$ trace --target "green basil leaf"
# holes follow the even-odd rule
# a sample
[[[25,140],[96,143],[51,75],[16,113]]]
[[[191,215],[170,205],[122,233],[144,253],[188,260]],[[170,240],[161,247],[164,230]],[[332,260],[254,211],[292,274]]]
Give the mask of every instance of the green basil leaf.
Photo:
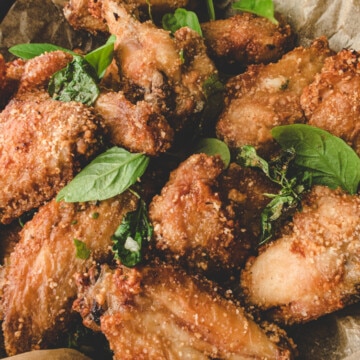
[[[151,239],[153,232],[153,228],[149,220],[146,205],[144,201],[140,199],[138,207],[135,211],[127,213],[124,217],[121,223],[112,237],[114,257],[119,260],[126,266],[132,267],[139,263],[142,259],[142,251],[143,241],[145,240],[149,241]]]
[[[232,6],[233,9],[241,11],[248,12],[255,14],[259,16],[264,17],[271,21],[273,23],[277,25],[278,23],[274,16],[274,5],[272,0],[240,0],[233,3]]]
[[[244,167],[255,167],[261,169],[267,176],[267,177],[271,178],[268,162],[262,158],[257,154],[256,150],[253,146],[247,145],[245,145],[239,149],[238,153],[236,157],[236,162],[240,165]]]
[[[276,141],[284,148],[294,147],[296,155],[294,161],[296,166],[302,171],[306,171],[311,174],[313,184],[325,185],[333,189],[339,187],[351,194],[355,194],[358,189],[360,181],[360,159],[353,149],[341,139],[331,134],[326,131],[309,125],[301,124],[279,126],[272,129],[272,134]]]
[[[114,44],[116,39],[116,35],[111,35],[107,41],[104,45],[92,51],[84,56],[85,59],[96,71],[98,78],[102,78],[104,76],[106,68],[109,66],[113,58]]]
[[[150,159],[146,155],[138,153],[131,153],[119,147],[113,147],[97,157],[91,162],[67,185],[57,194],[57,201],[63,200],[67,202],[83,202],[97,200],[102,200],[110,198],[122,193],[132,185],[142,176],[146,169]]]
[[[174,33],[179,29],[186,26],[196,31],[202,36],[202,32],[200,24],[196,13],[187,10],[183,8],[177,8],[173,14],[169,13],[165,14],[162,18],[162,25],[165,30],[168,30]]]
[[[210,156],[219,155],[221,155],[220,156],[224,163],[225,168],[229,167],[231,156],[230,151],[227,145],[222,141],[216,138],[205,138],[200,140],[197,144],[195,148],[194,153],[204,153]]]
[[[72,51],[67,49],[59,46],[47,43],[30,43],[28,44],[18,44],[14,46],[10,47],[8,51],[12,54],[18,57],[25,59],[31,59],[42,54],[46,52],[50,52],[54,51],[59,50],[70,53],[74,56],[76,54]]]
[[[77,258],[85,260],[89,258],[91,253],[91,251],[89,250],[84,242],[78,239],[74,238],[74,243],[76,250],[76,256]]]
[[[100,92],[97,84],[98,82],[98,78],[94,68],[83,58],[79,56],[75,56],[73,60],[64,68],[54,74],[51,78],[48,87],[48,92],[53,99],[65,102],[73,101],[77,101],[90,106],[95,102]]]

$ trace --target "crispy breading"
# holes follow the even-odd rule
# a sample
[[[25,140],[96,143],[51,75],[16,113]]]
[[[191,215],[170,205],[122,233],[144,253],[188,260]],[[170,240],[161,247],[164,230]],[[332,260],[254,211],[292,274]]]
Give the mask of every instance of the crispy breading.
[[[235,214],[228,209],[227,205],[219,195],[219,177],[225,166],[219,157],[211,157],[204,154],[196,154],[191,156],[179,165],[170,175],[169,180],[162,189],[160,195],[155,196],[149,206],[149,217],[153,224],[156,247],[172,258],[179,259],[191,267],[206,271],[210,273],[218,271],[222,273],[240,267],[247,255],[250,247],[246,239],[241,240],[237,234],[236,229],[240,234],[240,230],[237,226]]]
[[[122,92],[111,92],[103,93],[98,98],[94,106],[96,111],[102,118],[109,135],[110,142],[115,145],[124,147],[133,152],[141,152],[150,155],[156,155],[169,149],[173,140],[173,130],[163,116],[157,112],[151,104],[144,101],[138,101],[135,105],[126,99]]]
[[[54,347],[60,340],[62,332],[66,330],[74,315],[71,311],[71,305],[76,295],[76,287],[73,276],[76,272],[83,272],[96,261],[104,261],[111,253],[111,237],[127,212],[135,210],[137,201],[135,196],[129,193],[125,193],[109,200],[94,203],[68,203],[52,201],[41,207],[39,211],[24,227],[20,234],[21,238],[14,251],[11,255],[6,268],[6,281],[3,290],[2,304],[4,313],[3,327],[6,351],[11,355],[38,348]],[[76,256],[76,248],[74,244],[74,239],[82,241],[90,252],[89,258],[85,259]]]
[[[360,195],[349,195],[339,190],[331,190],[327,187],[317,186],[304,199],[302,205],[302,211],[295,214],[289,232],[263,248],[257,257],[250,258],[241,278],[241,284],[248,303],[263,310],[268,310],[271,317],[282,323],[289,324],[313,320],[359,300],[360,248]]]
[[[211,57],[223,71],[227,71],[231,65],[237,65],[238,70],[244,70],[249,64],[265,64],[279,60],[284,54],[292,49],[295,45],[295,36],[290,26],[278,15],[279,24],[275,25],[266,18],[244,12],[225,19],[220,19],[204,23],[201,23],[202,32]]]
[[[326,59],[323,67],[321,73],[317,74],[314,81],[309,86],[304,89],[300,100],[309,124],[324,129],[337,136],[344,139],[360,156],[360,54],[355,51],[344,49],[335,55]]]
[[[167,265],[157,263],[148,267],[137,269],[130,269],[119,267],[113,270],[104,266],[99,275],[86,276],[78,275],[79,290],[78,297],[74,304],[75,309],[80,312],[87,326],[100,329],[106,336],[114,353],[114,359],[120,360],[143,359],[151,360],[174,359],[207,359],[211,358],[226,359],[292,359],[291,340],[286,339],[284,332],[273,325],[264,330],[247,316],[243,309],[234,302],[219,295],[216,290],[216,286],[199,277],[190,277],[183,270]],[[266,329],[272,335],[267,336]]]
[[[24,95],[19,99],[13,99],[0,114],[0,172],[7,175],[0,178],[0,222],[8,223],[30,210],[36,208],[51,198],[98,152],[101,145],[99,137],[102,131],[99,120],[91,109],[80,103],[72,102],[63,102],[52,100],[47,93],[35,92]]]
[[[320,71],[323,65],[325,58],[331,55],[327,40],[323,38],[319,38],[308,48],[299,47],[285,54],[278,62],[265,65],[251,65],[246,72],[230,79],[227,85],[224,110],[220,116],[216,127],[217,135],[231,147],[239,147],[245,145],[253,145],[262,153],[270,152],[273,141],[271,134],[271,130],[274,126],[290,124],[297,122],[304,122],[304,115],[300,103],[300,96],[304,87],[312,82],[316,73]]]

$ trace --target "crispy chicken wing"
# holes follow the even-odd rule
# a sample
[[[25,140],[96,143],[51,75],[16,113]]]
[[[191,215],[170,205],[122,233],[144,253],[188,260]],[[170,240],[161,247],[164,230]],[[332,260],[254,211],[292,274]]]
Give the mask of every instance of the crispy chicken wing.
[[[171,146],[173,138],[173,130],[168,123],[162,114],[158,113],[150,103],[143,101],[138,101],[135,105],[125,98],[123,92],[109,92],[100,94],[95,104],[95,111],[101,116],[108,131],[110,142],[115,145],[125,147],[133,152],[143,152],[149,155],[156,155],[167,150]]]
[[[80,169],[87,162],[98,152],[100,144],[99,135],[102,131],[99,120],[91,109],[82,104],[73,102],[62,102],[53,100],[45,93],[35,92],[24,95],[19,99],[13,99],[0,114],[0,172],[7,175],[0,178],[0,222],[8,223],[28,211],[37,207],[54,196]]]
[[[74,272],[82,272],[94,262],[105,260],[109,254],[112,243],[111,237],[127,212],[136,209],[136,198],[127,192],[119,196],[109,200],[96,203],[68,203],[52,201],[40,208],[39,212],[26,224],[21,232],[21,238],[10,258],[6,268],[6,279],[3,291],[2,303],[4,314],[3,328],[7,354],[12,355],[33,349],[51,347],[55,346],[74,315],[71,311],[71,305],[76,295],[76,286],[73,279]],[[74,239],[82,241],[90,252],[90,256],[84,259],[77,257]]]
[[[317,186],[304,198],[302,211],[295,214],[291,229],[280,238],[262,249],[258,257],[254,257],[249,260],[241,278],[241,284],[249,304],[254,305],[264,310],[269,310],[271,317],[283,323],[289,324],[312,320],[359,300],[360,248],[360,195],[350,195],[324,187]]]
[[[280,21],[278,25],[273,24],[268,19],[244,12],[225,19],[221,19],[204,23],[201,26],[205,42],[210,52],[210,56],[223,71],[228,70],[229,65],[236,65],[239,70],[244,69],[251,64],[265,64],[279,60],[283,55],[294,47],[295,43],[295,37],[291,27],[287,24],[278,16]]]
[[[337,136],[342,138],[360,154],[360,56],[358,52],[344,49],[335,55],[326,59],[324,66],[320,74],[316,75],[314,82],[304,89],[300,100],[309,124],[322,128]]]
[[[287,342],[285,333],[273,325],[269,325],[264,330],[247,316],[242,308],[235,303],[219,295],[211,284],[200,279],[188,276],[184,271],[164,264],[155,264],[138,270],[119,267],[113,270],[103,266],[97,278],[90,269],[88,276],[78,276],[79,289],[78,298],[74,304],[74,308],[81,313],[85,324],[94,329],[98,328],[105,334],[114,353],[114,359],[180,359],[287,359],[292,358],[291,341]]]
[[[169,180],[162,190],[160,195],[155,196],[149,206],[149,215],[154,227],[154,235],[157,248],[163,251],[171,258],[180,259],[188,265],[211,272],[217,268],[231,270],[241,265],[248,254],[250,246],[245,238],[242,242],[236,232],[237,226],[234,214],[230,212],[219,195],[219,178],[224,166],[222,160],[218,157],[210,157],[204,154],[194,154],[178,166],[171,174]]]
[[[261,152],[266,153],[272,145],[271,129],[275,126],[305,121],[300,104],[300,96],[304,87],[313,81],[315,74],[321,70],[325,59],[331,54],[326,38],[319,38],[308,48],[298,47],[283,56],[278,62],[265,65],[251,65],[246,72],[230,79],[227,85],[227,92],[225,100],[225,108],[221,115],[217,124],[217,135],[232,147],[239,147],[243,145],[253,145]]]

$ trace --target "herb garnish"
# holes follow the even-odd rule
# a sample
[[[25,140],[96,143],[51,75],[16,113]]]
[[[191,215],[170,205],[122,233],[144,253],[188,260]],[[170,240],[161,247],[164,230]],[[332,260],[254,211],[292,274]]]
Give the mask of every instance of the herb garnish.
[[[230,151],[227,145],[222,141],[216,138],[202,138],[204,139],[200,139],[195,148],[193,152],[196,153],[204,153],[210,156],[219,155],[223,161],[224,163],[224,167],[226,168],[229,166],[231,157]]]
[[[249,12],[257,15],[266,18],[276,25],[278,24],[278,22],[274,16],[274,5],[272,0],[240,0],[233,3],[232,6],[233,9],[246,12]]]
[[[273,223],[288,212],[301,206],[301,195],[313,185],[324,185],[334,189],[340,187],[351,194],[356,194],[360,181],[360,159],[353,149],[342,140],[324,130],[309,125],[299,124],[277,126],[272,129],[273,138],[282,146],[283,151],[279,157],[269,162],[258,156],[254,147],[250,146],[245,146],[240,149],[235,162],[243,166],[257,167],[263,171],[269,179],[278,184],[281,188],[278,194],[265,194],[272,199],[262,212],[261,217],[262,234],[260,240],[260,245],[269,240],[273,234]]]
[[[117,147],[113,147],[97,157],[91,162],[67,185],[59,192],[56,198],[57,201],[64,200],[67,202],[81,202],[103,200],[110,198],[122,193],[136,182],[144,173],[149,163],[149,159],[146,155],[139,153],[131,153],[124,149]]]
[[[202,37],[202,30],[200,25],[199,20],[195,12],[187,10],[183,8],[177,8],[174,13],[169,13],[165,14],[162,18],[162,25],[165,30],[171,31],[171,33],[175,33],[179,29],[183,27],[188,27],[197,32]]]
[[[141,252],[144,240],[150,240],[153,233],[153,228],[148,218],[147,210],[145,202],[141,199],[139,199],[138,207],[135,211],[127,213],[120,224],[112,238],[114,244],[112,250],[113,250],[115,259],[119,259],[124,266],[132,267],[139,263],[142,259],[142,255]]]
[[[63,69],[57,72],[51,77],[48,88],[49,94],[56,100],[65,101],[76,101],[81,102],[87,105],[92,105],[95,101],[99,94],[98,82],[104,75],[106,69],[112,61],[113,55],[114,44],[116,37],[112,34],[104,45],[92,51],[84,56],[82,56],[74,52],[52,44],[19,44],[12,47],[8,50],[13,54],[24,59],[31,59],[44,53],[59,50],[73,54],[73,60]]]
[[[75,238],[73,239],[76,250],[76,256],[77,258],[85,260],[89,258],[91,253],[90,249],[88,248],[84,242],[78,239]]]

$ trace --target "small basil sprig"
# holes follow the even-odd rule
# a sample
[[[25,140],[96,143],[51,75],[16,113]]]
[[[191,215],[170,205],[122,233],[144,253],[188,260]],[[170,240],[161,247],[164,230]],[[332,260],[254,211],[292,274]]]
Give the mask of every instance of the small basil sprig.
[[[125,266],[132,267],[138,264],[142,259],[142,249],[144,240],[150,241],[153,233],[153,228],[148,218],[147,210],[145,202],[141,199],[139,199],[138,207],[135,211],[127,213],[124,217],[121,223],[112,237],[113,245],[112,249],[115,258],[121,261]]]
[[[73,239],[76,251],[76,257],[80,259],[85,260],[89,258],[91,254],[91,252],[84,242],[78,239],[75,238]]]
[[[48,87],[48,92],[54,99],[66,102],[71,101],[77,101],[91,106],[94,103],[100,92],[97,84],[104,75],[106,69],[111,63],[113,56],[114,44],[116,37],[112,34],[104,45],[92,51],[84,56],[82,56],[74,52],[52,44],[20,44],[10,48],[9,51],[15,55],[27,59],[31,59],[44,53],[59,50],[71,53],[74,59],[64,68],[55,73],[50,79]]]
[[[253,146],[243,146],[239,151],[236,158],[236,162],[242,166],[260,168],[269,179],[280,186],[280,191],[276,194],[265,193],[266,196],[272,199],[263,210],[261,214],[261,234],[259,244],[260,246],[272,238],[274,230],[273,224],[282,217],[299,207],[301,203],[301,194],[311,187],[311,175],[307,173],[295,175],[290,175],[291,166],[296,156],[294,149],[288,149],[282,153],[272,161],[268,162],[259,156]]]
[[[164,29],[169,31],[172,33],[174,33],[179,29],[183,27],[188,27],[197,32],[202,37],[202,30],[200,25],[199,20],[195,12],[187,10],[183,8],[177,8],[174,13],[169,13],[165,14],[162,18],[162,25]]]
[[[264,243],[272,237],[273,231],[273,223],[290,210],[301,207],[301,197],[304,191],[308,190],[313,185],[324,185],[334,189],[340,187],[351,194],[357,194],[360,182],[360,159],[353,149],[341,139],[319,128],[303,124],[295,124],[273,127],[272,134],[276,141],[282,146],[283,152],[279,157],[269,163],[257,155],[255,148],[251,146],[244,146],[239,151],[236,160],[240,165],[260,168],[270,180],[281,186],[278,194],[265,194],[272,199],[262,212],[261,217],[262,234],[260,244]]]
[[[59,192],[56,198],[57,201],[63,200],[67,202],[81,202],[103,200],[110,198],[122,193],[135,183],[144,173],[148,165],[149,159],[146,155],[139,153],[131,153],[119,147],[113,147],[97,157],[91,162],[68,184]]]
[[[351,194],[355,194],[358,190],[360,181],[360,158],[352,148],[341,139],[331,134],[326,131],[309,125],[301,124],[279,126],[272,129],[272,135],[283,149],[294,148],[296,155],[294,162],[297,172],[306,172],[311,173],[313,184],[325,185],[333,189],[340,187]]]
[[[272,0],[240,0],[233,3],[232,6],[233,9],[245,12],[249,12],[257,15],[266,18],[276,25],[278,24],[278,22],[274,16],[274,5]]]

